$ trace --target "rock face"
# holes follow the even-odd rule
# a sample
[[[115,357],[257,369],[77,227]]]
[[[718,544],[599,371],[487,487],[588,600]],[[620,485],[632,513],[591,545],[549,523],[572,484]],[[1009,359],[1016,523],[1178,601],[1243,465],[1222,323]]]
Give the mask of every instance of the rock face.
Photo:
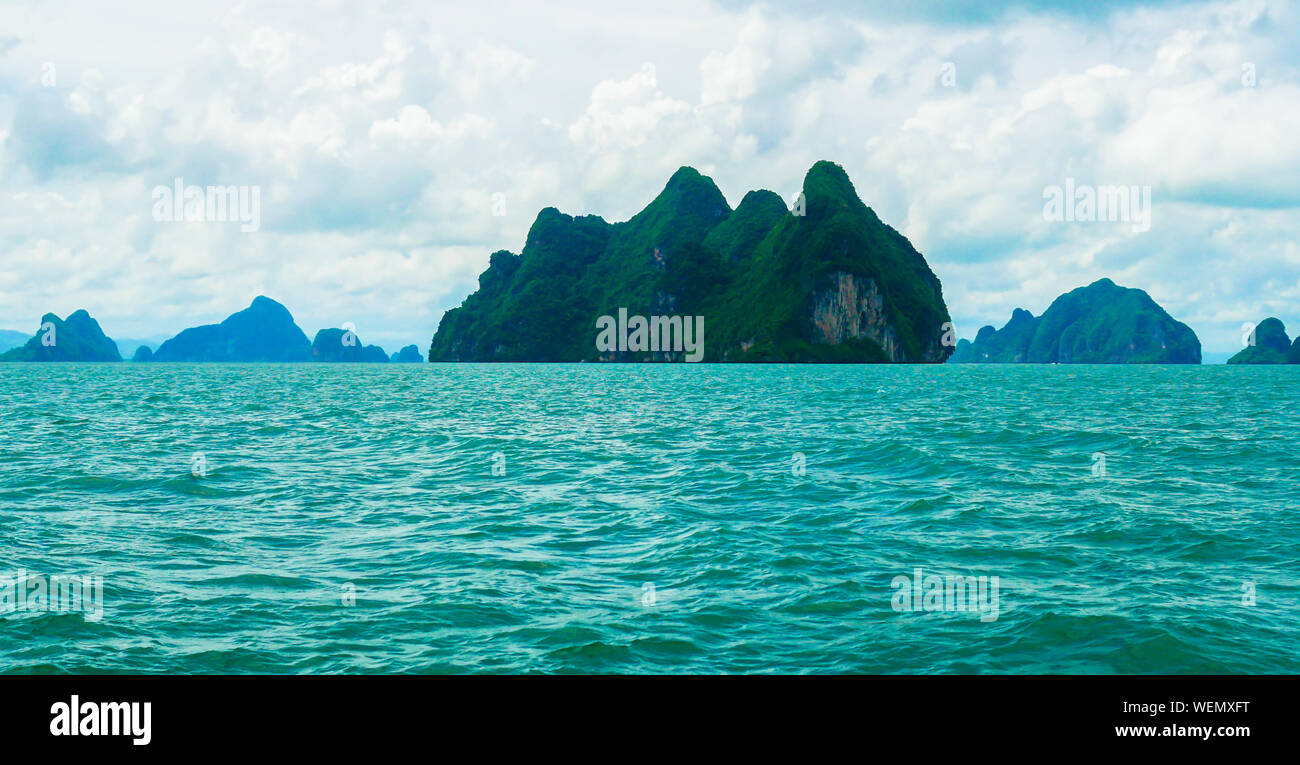
[[[131,362],[148,362],[153,360],[154,353],[150,347],[146,345],[142,345],[137,348],[132,357]]]
[[[1127,363],[1198,364],[1201,359],[1200,343],[1190,327],[1174,319],[1141,290],[1122,287],[1105,278],[1057,298],[1041,316],[1036,318],[1027,311],[1018,308],[1002,331],[989,326],[981,328],[974,342],[960,341],[951,360],[955,363],[1061,363],[1104,364]]]
[[[1228,360],[1227,364],[1275,364],[1300,363],[1300,343],[1293,345],[1287,334],[1286,329],[1282,321],[1276,318],[1270,317],[1259,323],[1253,333],[1254,344],[1244,348]]]
[[[63,321],[50,312],[43,316],[41,328],[24,345],[11,349],[0,355],[0,361],[33,361],[46,362],[57,361],[80,362],[118,362],[122,360],[116,344],[104,334],[97,322],[84,310],[77,310]]]
[[[494,252],[474,294],[445,314],[429,348],[429,361],[676,361],[684,357],[680,350],[598,348],[598,320],[624,312],[634,317],[704,317],[703,360],[733,362],[943,362],[952,351],[941,342],[949,316],[938,281],[922,257],[901,234],[883,223],[859,198],[843,169],[820,161],[806,175],[801,197],[792,211],[771,191],[750,191],[733,212],[713,182],[690,167],[677,170],[659,196],[629,221],[611,224],[596,216],[570,217],[550,207],[539,213],[521,254]]]
[[[311,360],[311,346],[302,330],[296,325],[290,312],[280,303],[260,295],[247,308],[232,315],[219,324],[207,325],[187,329],[162,344],[154,354],[153,360],[162,362],[294,362]]]
[[[319,362],[334,363],[389,363],[389,357],[380,346],[364,345],[355,332],[338,328],[319,330],[311,344],[311,360]]]
[[[394,363],[422,363],[424,360],[417,346],[415,345],[409,345],[402,348],[397,352],[393,353],[389,360]]]
[[[884,297],[873,280],[842,272],[830,274],[830,284],[814,296],[812,313],[813,342],[828,345],[837,345],[849,340],[873,339],[879,345],[886,359],[893,362],[905,361],[897,336],[884,313]]]

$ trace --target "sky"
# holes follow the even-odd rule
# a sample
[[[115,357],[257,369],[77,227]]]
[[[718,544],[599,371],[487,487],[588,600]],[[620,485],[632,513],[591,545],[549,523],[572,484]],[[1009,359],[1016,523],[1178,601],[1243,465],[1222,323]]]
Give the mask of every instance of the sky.
[[[262,293],[287,305],[304,331],[352,325],[365,343],[426,348],[442,314],[474,290],[493,250],[518,251],[542,207],[624,221],[655,197],[678,166],[689,165],[712,177],[734,208],[749,189],[769,188],[792,203],[810,166],[821,158],[843,165],[864,201],[915,245],[937,274],[960,337],[1007,321],[1016,306],[1039,314],[1061,293],[1103,277],[1143,290],[1199,335],[1207,353],[1240,349],[1243,326],[1273,315],[1300,331],[1300,3],[1265,0],[1213,2],[900,2],[863,0],[786,3],[704,2],[276,2],[6,0],[0,7],[0,328],[35,332],[41,315],[87,309],[113,338],[163,338],[194,325],[219,321]],[[1054,220],[1043,212],[1048,188],[1074,186],[1150,189],[1149,228],[1123,220]],[[257,230],[236,220],[169,221],[158,210],[156,191],[176,183],[258,191]]]

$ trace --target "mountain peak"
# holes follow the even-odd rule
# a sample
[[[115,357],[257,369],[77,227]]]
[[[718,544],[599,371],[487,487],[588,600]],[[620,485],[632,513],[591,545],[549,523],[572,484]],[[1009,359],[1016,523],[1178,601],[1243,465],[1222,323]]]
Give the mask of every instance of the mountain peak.
[[[283,311],[287,312],[288,309],[282,304],[277,301],[263,295],[259,295],[251,302],[249,308],[263,311],[270,310]]]
[[[694,168],[690,166],[683,165],[671,175],[667,184],[668,187],[688,183],[706,182],[712,185],[712,180]]]
[[[820,160],[813,165],[804,177],[803,190],[808,215],[817,219],[829,211],[840,209],[867,209],[842,166],[826,160]]]
[[[189,328],[163,343],[153,355],[154,361],[285,362],[310,360],[310,343],[285,306],[267,297],[259,295],[250,303],[249,307],[230,315],[220,323]]]
[[[688,166],[683,166],[672,175],[662,191],[646,209],[666,206],[676,214],[691,214],[715,219],[723,217],[731,210],[724,196],[711,178]]]
[[[788,212],[788,208],[782,198],[774,192],[766,189],[748,191],[736,209],[738,213],[742,211],[749,213],[755,210],[764,209],[775,209],[778,205],[782,213]]]
[[[819,160],[810,168],[805,177],[805,181],[825,179],[831,182],[852,184],[847,174],[841,165],[828,160]]]
[[[705,245],[715,250],[725,260],[734,262],[752,257],[760,242],[789,212],[783,200],[776,193],[766,190],[749,191],[734,211],[713,229],[704,240]]]

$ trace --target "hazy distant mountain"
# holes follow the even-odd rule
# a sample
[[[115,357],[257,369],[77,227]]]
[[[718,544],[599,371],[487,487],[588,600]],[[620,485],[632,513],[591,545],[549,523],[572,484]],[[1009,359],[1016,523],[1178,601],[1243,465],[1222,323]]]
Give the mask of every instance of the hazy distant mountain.
[[[1022,309],[1015,310],[1010,321],[999,331],[988,325],[980,329],[974,341],[960,340],[950,362],[955,363],[1181,363],[1198,364],[1201,360],[1200,342],[1190,327],[1174,319],[1142,290],[1118,286],[1109,279],[1102,279],[1058,297],[1039,318]]]
[[[205,325],[187,329],[162,344],[153,355],[153,360],[159,362],[294,362],[311,360],[311,346],[305,334],[294,322],[292,315],[282,304],[260,295],[247,308],[232,315],[219,324]]]
[[[0,353],[24,345],[30,337],[28,333],[12,330],[0,330]]]
[[[131,359],[132,362],[145,362],[152,361],[154,354],[152,349],[146,345],[140,345],[135,351]]]
[[[390,359],[393,363],[421,363],[425,360],[416,345],[409,345],[402,348],[397,352],[393,353]]]
[[[70,361],[116,362],[122,359],[115,343],[105,335],[96,321],[84,310],[78,310],[63,320],[49,312],[41,318],[42,326],[26,343],[0,354],[0,361]]]
[[[707,361],[880,362],[942,362],[952,351],[941,342],[949,317],[938,280],[913,246],[862,202],[842,167],[822,160],[807,172],[801,198],[791,211],[772,191],[749,192],[734,212],[711,179],[688,167],[680,168],[649,206],[626,222],[611,224],[596,216],[571,217],[549,207],[539,212],[520,256],[502,250],[493,254],[474,294],[444,314],[427,356],[432,361],[665,361],[682,359],[684,354],[639,343],[635,330],[615,348],[601,347],[597,324],[612,316],[703,318],[703,359]]]
[[[355,332],[338,328],[319,330],[311,345],[311,359],[318,362],[337,363],[388,363],[390,359],[386,352],[380,347],[375,345],[364,345]]]

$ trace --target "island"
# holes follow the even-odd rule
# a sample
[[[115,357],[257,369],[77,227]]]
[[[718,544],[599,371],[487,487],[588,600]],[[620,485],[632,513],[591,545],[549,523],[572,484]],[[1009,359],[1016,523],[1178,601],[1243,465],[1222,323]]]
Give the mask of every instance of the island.
[[[943,341],[952,328],[939,281],[922,256],[899,232],[884,223],[860,198],[842,167],[820,160],[806,174],[801,192],[790,209],[773,191],[750,191],[734,211],[711,179],[688,166],[678,170],[650,205],[625,222],[609,223],[596,215],[570,216],[548,206],[537,215],[520,255],[503,250],[492,254],[475,293],[444,314],[427,353],[429,361],[516,362],[636,361],[942,363],[954,349]]]
[[[1106,277],[1057,297],[1041,316],[1035,317],[1029,311],[1017,308],[1001,331],[987,325],[979,330],[973,342],[965,339],[959,341],[949,363],[1174,364],[1199,364],[1201,360],[1201,343],[1190,327],[1174,319],[1143,290],[1119,286]]]
[[[120,362],[122,358],[115,342],[104,334],[98,323],[85,309],[74,311],[65,319],[59,319],[53,312],[42,316],[40,329],[24,344],[0,354],[0,362]]]

